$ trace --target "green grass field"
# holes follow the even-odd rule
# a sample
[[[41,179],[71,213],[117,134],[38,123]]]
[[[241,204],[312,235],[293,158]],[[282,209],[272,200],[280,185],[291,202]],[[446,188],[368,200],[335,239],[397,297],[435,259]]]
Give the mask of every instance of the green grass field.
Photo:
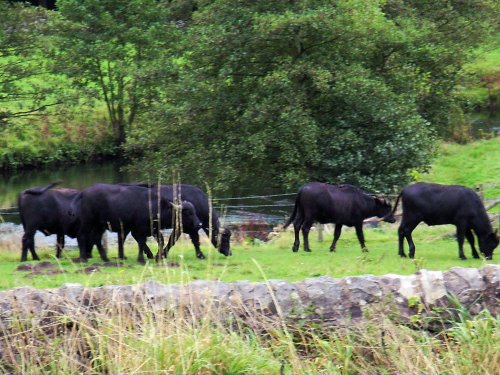
[[[293,281],[324,275],[335,277],[366,274],[380,275],[389,273],[409,274],[421,269],[444,270],[454,266],[477,267],[484,265],[487,261],[471,259],[468,243],[464,246],[468,261],[461,261],[458,257],[458,246],[454,236],[455,230],[453,226],[428,227],[421,223],[414,233],[414,239],[417,247],[415,260],[400,258],[397,254],[397,224],[391,225],[383,223],[380,228],[365,228],[365,232],[369,253],[362,254],[353,229],[345,228],[335,253],[329,253],[329,248],[332,238],[332,229],[326,229],[323,242],[319,244],[317,233],[311,232],[312,253],[306,253],[301,250],[296,254],[291,251],[293,236],[291,231],[281,233],[271,241],[254,243],[247,241],[232,244],[233,256],[227,258],[216,252],[205,237],[201,246],[208,259],[203,261],[196,259],[193,247],[188,239],[181,240],[171,251],[167,262],[161,265],[151,262],[144,266],[137,263],[137,247],[134,242],[126,248],[127,259],[121,267],[96,267],[96,272],[90,272],[93,263],[102,263],[98,257],[85,264],[74,263],[70,260],[79,255],[76,249],[66,251],[64,259],[56,260],[54,249],[39,249],[39,255],[45,260],[53,263],[53,268],[42,270],[39,275],[29,271],[18,271],[21,244],[12,244],[0,251],[0,272],[5,276],[0,279],[0,290],[29,284],[41,288],[58,286],[64,283],[79,283],[91,286],[111,284],[129,284],[142,282],[148,279],[154,279],[164,283],[186,283],[197,279],[231,281],[243,280],[260,281],[267,279],[285,279]],[[500,175],[500,137],[462,145],[444,143],[430,173],[420,176],[419,180],[450,184],[461,184],[472,187],[479,183],[497,182]],[[500,188],[486,189],[486,198],[500,198]],[[109,248],[109,258],[116,257],[116,248]],[[499,257],[498,253],[491,262],[497,264]],[[151,249],[156,252],[156,243],[152,242]]]
[[[206,236],[202,248],[207,256],[206,260],[196,260],[194,249],[189,240],[185,239],[178,243],[171,251],[167,260],[161,264],[157,264],[153,261],[144,266],[137,263],[137,248],[135,244],[126,247],[127,258],[122,267],[95,267],[96,271],[92,273],[92,267],[95,263],[102,264],[100,258],[93,258],[87,263],[73,263],[71,259],[77,257],[78,253],[75,249],[67,251],[64,258],[60,260],[55,259],[53,249],[43,249],[39,253],[43,261],[54,262],[54,269],[42,270],[48,274],[35,274],[29,271],[18,271],[20,252],[16,251],[3,252],[1,256],[0,271],[4,276],[0,280],[0,288],[5,289],[23,285],[30,285],[41,288],[55,287],[65,283],[79,283],[90,286],[98,286],[112,284],[131,284],[153,279],[165,283],[185,283],[198,279],[232,282],[240,280],[261,281],[268,279],[282,279],[297,281],[312,277],[326,275],[336,278],[346,276],[368,274],[381,275],[389,273],[400,274],[410,274],[422,268],[434,270],[443,270],[454,266],[471,267],[480,267],[488,263],[498,264],[498,254],[493,261],[477,260],[472,258],[467,244],[464,250],[469,259],[462,262],[458,257],[457,243],[453,236],[454,226],[428,227],[422,224],[414,231],[414,239],[417,247],[415,259],[401,258],[397,255],[397,226],[385,224],[380,228],[365,229],[365,235],[369,249],[369,253],[362,253],[353,229],[345,229],[338,243],[336,253],[330,253],[329,248],[332,237],[331,229],[327,228],[324,232],[324,241],[319,243],[316,231],[310,234],[312,253],[306,253],[301,249],[296,254],[291,251],[293,236],[290,231],[281,234],[269,242],[254,244],[249,243],[233,244],[233,256],[226,258],[209,245]],[[110,259],[117,256],[116,248],[110,248],[109,253]],[[154,253],[157,245],[152,241],[151,247]],[[51,273],[62,269],[63,273]],[[34,265],[39,262],[29,262]]]
[[[492,139],[473,142],[466,145],[461,145],[453,143],[442,143],[439,149],[437,157],[429,173],[418,177],[422,181],[433,182],[445,184],[457,184],[467,186],[473,189],[477,184],[492,183],[500,182],[500,136]],[[500,197],[500,189],[486,189],[486,197]]]

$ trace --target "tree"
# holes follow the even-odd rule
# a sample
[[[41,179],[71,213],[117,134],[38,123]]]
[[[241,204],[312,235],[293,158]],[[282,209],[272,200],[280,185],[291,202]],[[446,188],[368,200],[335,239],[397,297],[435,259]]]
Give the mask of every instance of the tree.
[[[30,116],[39,112],[52,105],[57,104],[57,102],[47,97],[51,91],[51,87],[42,84],[36,78],[45,72],[45,61],[40,52],[41,39],[45,28],[47,16],[43,10],[24,6],[20,4],[11,4],[5,1],[0,1],[0,54],[0,124],[4,127],[11,123],[14,118]]]
[[[155,170],[161,168],[165,159],[182,170],[187,179],[200,182],[200,175],[218,185],[244,184],[255,179],[255,174],[273,184],[292,187],[314,178],[338,183],[351,182],[368,188],[384,190],[407,182],[410,170],[426,168],[432,148],[432,129],[418,112],[415,96],[423,79],[416,74],[416,67],[404,67],[382,74],[384,67],[383,53],[387,53],[387,46],[404,42],[404,36],[393,22],[387,19],[382,11],[382,2],[348,1],[236,2],[219,0],[200,4],[199,10],[195,12],[177,61],[179,80],[168,88],[173,94],[168,106],[158,107],[158,118],[163,118],[163,126],[156,126],[149,135],[146,150],[156,150]],[[148,152],[144,159],[153,160],[152,152]],[[403,81],[412,82],[406,89],[402,86]]]
[[[440,136],[449,138],[457,134],[465,122],[463,114],[463,105],[457,89],[462,78],[460,74],[466,63],[471,61],[477,48],[498,34],[500,11],[500,2],[493,0],[483,0],[469,1],[453,0],[441,3],[430,0],[388,0],[383,7],[386,17],[392,21],[405,36],[405,43],[392,46],[389,64],[410,65],[417,67],[419,76],[426,76],[424,89],[417,95],[418,112],[432,124]]]
[[[467,59],[470,49],[493,33],[499,7],[491,0],[437,2],[414,0],[364,1],[360,0],[266,1],[198,1],[184,37],[179,43],[175,60],[178,80],[168,84],[169,101],[156,107],[156,116],[148,119],[156,125],[135,131],[134,140],[146,150],[144,158],[155,170],[177,167],[188,180],[201,183],[206,180],[219,187],[252,183],[256,174],[267,183],[292,187],[311,179],[327,180],[335,183],[348,182],[376,190],[388,191],[407,184],[413,172],[425,170],[431,160],[436,132],[446,134],[456,119],[449,115],[453,109],[459,118],[460,108],[454,97],[457,73]]]
[[[74,85],[90,96],[98,97],[104,101],[111,125],[115,135],[115,143],[119,151],[126,140],[126,131],[134,122],[139,114],[145,111],[155,99],[161,97],[161,93],[158,89],[158,84],[167,78],[163,56],[168,55],[170,42],[169,36],[170,24],[168,20],[167,8],[160,2],[153,0],[59,0],[57,4],[59,11],[59,15],[53,25],[55,36],[52,53],[56,61],[54,71],[68,75]]]

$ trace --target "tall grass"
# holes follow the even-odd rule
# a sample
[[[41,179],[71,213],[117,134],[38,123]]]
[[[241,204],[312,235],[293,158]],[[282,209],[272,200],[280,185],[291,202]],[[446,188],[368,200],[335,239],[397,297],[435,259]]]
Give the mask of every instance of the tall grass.
[[[226,319],[220,320],[221,311],[209,307],[198,315],[188,310],[154,310],[146,302],[132,309],[125,304],[114,304],[98,310],[88,310],[74,307],[65,314],[54,312],[44,319],[14,314],[8,323],[1,326],[0,372],[5,373],[49,373],[53,374],[102,373],[228,374],[329,373],[347,374],[362,373],[500,373],[499,351],[500,347],[499,320],[487,312],[463,321],[447,323],[449,328],[438,334],[412,328],[381,315],[372,315],[364,323],[336,328],[298,322],[286,322],[250,310],[244,315],[225,315]]]

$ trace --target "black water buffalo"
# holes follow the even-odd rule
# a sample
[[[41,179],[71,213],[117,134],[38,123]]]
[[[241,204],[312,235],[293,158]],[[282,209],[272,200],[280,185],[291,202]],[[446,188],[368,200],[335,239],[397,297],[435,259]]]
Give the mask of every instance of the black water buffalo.
[[[191,202],[195,207],[198,216],[201,221],[203,230],[210,239],[213,245],[221,253],[226,256],[232,255],[230,248],[230,243],[231,231],[227,228],[221,228],[219,218],[215,210],[211,209],[208,197],[201,189],[195,186],[186,184],[176,184],[174,185],[160,185],[160,193],[170,200],[185,200]],[[206,259],[200,248],[200,242],[198,230],[194,230],[184,226],[183,232],[189,234],[196,251],[196,256],[200,259]],[[158,190],[158,185],[142,184],[135,184],[135,186],[143,186]],[[167,256],[168,252],[172,245],[170,240],[164,250],[164,256]]]
[[[64,188],[52,188],[60,183],[59,181],[52,183],[45,187],[36,187],[25,190],[18,195],[18,206],[22,224],[24,229],[24,234],[22,240],[22,252],[21,261],[26,261],[28,250],[30,251],[34,260],[40,260],[35,250],[34,234],[38,230],[47,235],[55,234],[57,236],[56,243],[56,257],[60,259],[65,243],[65,235],[76,239],[79,228],[79,218],[71,210],[76,211],[80,208],[74,202],[79,193],[79,190]],[[101,238],[95,238],[95,245],[101,245]]]
[[[34,260],[40,260],[36,253],[34,237],[37,229],[46,235],[56,234],[57,238],[56,251],[56,256],[59,258],[64,247],[64,236],[76,237],[78,229],[78,223],[75,217],[69,215],[69,208],[72,201],[78,193],[78,190],[68,189],[52,189],[60,182],[54,182],[45,187],[36,187],[25,190],[18,195],[18,207],[24,231],[22,242],[22,252],[21,261],[26,261],[28,250],[30,251]]]
[[[474,237],[472,231],[477,235],[480,249],[487,259],[492,259],[493,252],[499,243],[498,236],[494,233],[486,211],[479,197],[474,190],[463,186],[455,185],[444,185],[420,182],[405,187],[398,196],[394,209],[395,212],[399,199],[402,199],[403,213],[402,220],[398,230],[399,240],[399,253],[400,257],[406,257],[404,250],[404,238],[406,238],[409,245],[409,257],[414,259],[415,249],[411,234],[415,227],[422,221],[431,226],[435,225],[452,224],[456,226],[459,249],[459,255],[460,259],[466,259],[463,250],[464,237],[466,237],[471,246],[473,258],[480,258],[474,246]]]
[[[195,206],[197,214],[202,224],[202,228],[206,235],[210,237],[213,245],[221,253],[226,256],[231,256],[230,243],[231,231],[227,228],[221,228],[218,216],[214,209],[210,207],[209,200],[206,194],[199,188],[193,185],[182,184],[178,185],[161,185],[161,194],[166,196],[169,200],[174,200],[174,193],[182,199],[190,202]],[[185,233],[189,234],[196,251],[196,255],[200,259],[206,258],[200,249],[200,243],[198,229],[194,230],[184,227],[183,229]],[[171,247],[170,240],[165,249],[165,257]],[[210,228],[212,233],[210,234]]]
[[[153,255],[146,242],[148,236],[153,236],[162,240],[161,229],[174,228],[171,238],[174,244],[181,232],[177,229],[177,223],[174,209],[179,209],[179,215],[182,219],[182,225],[186,228],[201,228],[201,223],[197,216],[195,208],[190,202],[184,201],[177,207],[162,194],[158,195],[156,189],[135,185],[125,185],[97,184],[81,191],[78,199],[80,206],[80,229],[78,235],[78,239],[80,250],[80,257],[86,259],[90,255],[95,239],[101,236],[106,228],[119,234],[119,258],[124,260],[123,243],[129,232],[139,244],[139,253],[138,260],[144,263],[144,251],[148,258],[152,259]],[[102,258],[105,254],[102,247],[97,246]]]
[[[291,216],[285,224],[285,228],[293,222],[295,233],[295,239],[292,250],[296,252],[299,248],[299,232],[302,227],[304,242],[304,251],[310,252],[308,237],[310,229],[314,222],[325,223],[335,223],[334,238],[329,251],[335,251],[336,244],[341,234],[342,225],[354,226],[360,244],[363,251],[367,251],[362,228],[364,219],[375,216],[391,223],[395,222],[390,203],[383,197],[377,197],[367,194],[359,188],[351,185],[334,185],[318,182],[313,182],[305,185],[300,189],[297,195],[293,212]]]

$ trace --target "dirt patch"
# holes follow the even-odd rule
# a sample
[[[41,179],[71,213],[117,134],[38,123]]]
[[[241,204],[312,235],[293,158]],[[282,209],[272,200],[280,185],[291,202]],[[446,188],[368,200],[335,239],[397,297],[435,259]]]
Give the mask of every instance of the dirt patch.
[[[46,261],[36,264],[23,264],[19,265],[16,269],[18,271],[31,271],[34,275],[41,274],[47,274],[64,273],[65,271],[59,269],[56,264],[54,264]]]
[[[19,265],[16,269],[18,271],[32,271],[33,267],[33,265],[29,264],[23,264]]]
[[[123,263],[117,262],[105,262],[103,263],[94,263],[91,265],[81,270],[77,271],[79,273],[83,273],[88,274],[96,272],[100,272],[101,267],[124,267]]]
[[[44,275],[50,275],[66,273],[66,271],[62,270],[58,269],[60,270],[49,270],[34,272],[28,273],[30,274],[25,275],[26,278],[34,278],[35,276]]]
[[[157,267],[180,267],[180,263],[179,263],[175,261],[167,261],[169,262],[165,262],[159,263],[158,262]]]
[[[24,277],[28,278],[32,278],[36,276],[43,275],[50,275],[66,273],[66,271],[61,269],[55,264],[48,262],[43,262],[33,265],[21,265],[17,267],[17,270],[24,271],[32,271]]]
[[[100,272],[100,266],[96,265],[92,265],[92,266],[87,267],[82,270],[78,271],[79,273],[92,274],[90,273]]]
[[[122,267],[125,265],[122,263],[118,262],[114,262],[108,261],[110,262],[105,262],[101,265],[103,266],[106,267]]]
[[[73,263],[86,263],[88,260],[87,259],[79,258],[73,258],[71,259]]]

